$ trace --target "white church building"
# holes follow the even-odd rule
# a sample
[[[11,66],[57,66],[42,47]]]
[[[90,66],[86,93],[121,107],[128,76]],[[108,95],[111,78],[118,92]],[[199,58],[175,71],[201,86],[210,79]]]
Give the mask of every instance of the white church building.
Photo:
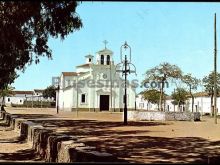
[[[59,78],[59,89],[57,92],[57,96],[56,103],[59,107],[60,110],[69,111],[98,111],[109,111],[116,112],[123,111],[124,105],[124,77],[122,77],[121,73],[116,73],[116,66],[113,60],[113,52],[105,47],[104,49],[97,52],[96,54],[96,58],[92,55],[85,56],[85,63],[76,67],[76,72],[62,72]],[[135,109],[135,96],[136,94],[135,87],[130,84],[127,87],[127,109]]]

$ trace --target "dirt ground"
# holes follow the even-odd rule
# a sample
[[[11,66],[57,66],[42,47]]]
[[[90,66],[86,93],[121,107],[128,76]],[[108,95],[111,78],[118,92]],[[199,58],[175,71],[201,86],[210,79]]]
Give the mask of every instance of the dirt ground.
[[[123,113],[97,112],[78,112],[78,116],[76,112],[61,112],[56,115],[56,109],[15,109],[7,108],[6,111],[13,114],[18,114],[22,117],[30,118],[33,120],[38,119],[34,122],[42,123],[46,127],[55,128],[57,132],[61,132],[70,135],[80,137],[81,141],[91,146],[95,146],[97,150],[104,151],[114,154],[121,159],[129,162],[144,163],[206,163],[219,161],[220,153],[220,120],[218,120],[218,124],[214,124],[214,119],[207,116],[202,117],[201,121],[196,122],[192,121],[151,121],[135,122],[129,121],[127,126],[124,126],[122,121]],[[0,131],[0,160],[4,160],[4,154],[15,153],[21,152],[16,145],[21,147],[22,152],[26,153],[30,153],[27,144],[14,143],[12,139],[11,144],[9,139],[18,138],[17,134],[10,131]],[[37,159],[32,156],[33,160],[37,161]],[[38,118],[48,118],[41,120]],[[59,120],[53,117],[60,118]],[[4,128],[0,127],[1,130]]]

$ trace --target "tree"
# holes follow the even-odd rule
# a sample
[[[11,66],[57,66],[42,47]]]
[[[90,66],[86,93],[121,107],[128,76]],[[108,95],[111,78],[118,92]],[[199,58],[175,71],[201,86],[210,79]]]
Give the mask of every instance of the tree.
[[[178,88],[174,91],[176,92],[172,92],[171,96],[173,100],[172,102],[173,103],[171,104],[178,105],[178,108],[180,108],[180,106],[185,104],[185,102],[187,99],[188,92],[183,88]]]
[[[200,82],[200,80],[195,77],[194,77],[190,74],[189,73],[183,76],[182,77],[182,81],[188,86],[190,95],[191,95],[192,101],[192,112],[195,110],[193,110],[194,108],[194,97],[192,93],[192,90],[196,90]]]
[[[13,77],[17,70],[21,70],[24,71],[27,64],[31,64],[32,62],[39,63],[39,58],[42,56],[46,56],[50,59],[52,59],[52,52],[47,44],[49,37],[65,39],[68,34],[80,29],[82,25],[81,19],[79,17],[76,12],[76,8],[78,4],[76,1],[1,1],[0,4],[0,72],[0,89],[4,89],[4,87],[13,82],[16,77]]]
[[[164,88],[165,82],[172,79],[177,79],[181,77],[182,73],[181,69],[178,66],[169,64],[170,63],[164,62],[166,63],[161,63],[160,65],[146,71],[145,76],[145,81],[144,79],[143,83],[152,81],[156,81],[156,82],[161,84],[160,87],[160,101],[159,106],[160,104],[160,110],[163,111],[162,104],[162,100],[164,97],[163,98]]]
[[[211,110],[213,111],[213,107],[212,109],[213,104],[214,90],[214,73],[213,71],[207,76],[206,76],[202,79],[204,87],[205,87],[205,91],[207,92],[210,97],[211,95],[211,104],[210,106]],[[217,95],[219,95],[220,93],[220,73],[216,73],[217,89]],[[212,111],[212,114],[214,113]]]
[[[160,91],[159,91],[155,89],[149,89],[151,90],[146,90],[142,92],[142,95],[144,99],[148,101],[147,108],[148,110],[149,104],[150,103],[159,105],[158,106],[159,109],[160,94]]]
[[[0,90],[0,98],[2,98],[1,109],[2,110],[4,111],[5,101],[5,97],[9,96],[14,95],[13,93],[14,87],[9,86],[5,87],[5,88]]]
[[[56,96],[56,87],[52,85],[48,87],[43,91],[43,97],[46,98],[54,98],[55,100]]]

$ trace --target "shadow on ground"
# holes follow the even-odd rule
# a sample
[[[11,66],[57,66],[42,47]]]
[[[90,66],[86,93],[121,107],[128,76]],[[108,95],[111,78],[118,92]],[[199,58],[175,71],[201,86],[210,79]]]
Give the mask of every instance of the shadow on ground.
[[[55,128],[57,132],[61,132],[68,135],[79,137],[79,140],[89,146],[95,146],[99,151],[110,153],[121,159],[134,163],[215,163],[220,162],[220,141],[210,141],[206,139],[198,137],[180,137],[172,138],[149,136],[150,131],[146,128],[153,126],[165,126],[169,124],[165,122],[129,122],[127,126],[124,126],[122,122],[105,122],[93,120],[56,120],[50,119],[34,120],[35,119],[41,118],[45,115],[25,115],[26,118],[31,119],[35,121],[33,122],[39,123],[48,128]],[[0,153],[0,159],[15,160],[25,160],[34,158],[34,152],[31,150],[25,150],[15,153]],[[46,115],[47,119],[51,115]],[[19,140],[14,142],[19,143]]]
[[[43,126],[51,128],[51,127],[56,128],[58,132],[61,132],[65,134],[80,137],[80,141],[81,141],[90,146],[94,146],[100,151],[111,153],[121,159],[124,159],[130,162],[135,163],[201,163],[220,162],[220,141],[212,142],[202,138],[196,137],[184,137],[172,138],[158,137],[148,136],[149,131],[147,127],[153,126],[168,125],[168,123],[160,122],[129,122],[128,126],[124,126],[122,122],[103,122],[92,120],[81,120],[77,121],[71,120],[51,120],[47,121],[35,121],[42,124]],[[145,129],[138,130],[137,128],[146,127]]]
[[[15,153],[0,153],[0,160],[3,161],[1,160],[8,161],[14,161],[12,162],[19,161],[41,161],[40,157],[36,157],[36,154],[33,149],[28,149],[24,150],[20,150]]]

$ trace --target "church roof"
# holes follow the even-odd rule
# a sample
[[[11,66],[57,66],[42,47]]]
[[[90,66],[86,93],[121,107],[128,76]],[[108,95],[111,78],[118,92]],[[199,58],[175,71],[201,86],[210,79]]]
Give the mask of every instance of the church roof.
[[[91,65],[89,64],[84,64],[76,66],[77,67],[89,67]]]
[[[61,73],[65,76],[77,76],[77,73],[75,72],[63,72]]]
[[[103,53],[107,52],[110,53],[114,53],[112,51],[106,48],[97,52],[98,53]]]

